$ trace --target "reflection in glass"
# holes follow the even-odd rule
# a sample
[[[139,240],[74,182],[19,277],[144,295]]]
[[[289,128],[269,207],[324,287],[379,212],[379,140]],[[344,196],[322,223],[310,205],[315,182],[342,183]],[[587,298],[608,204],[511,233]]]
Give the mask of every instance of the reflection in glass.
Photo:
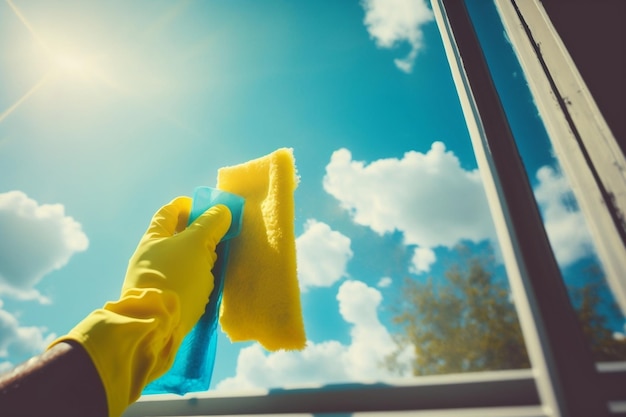
[[[602,265],[598,258],[585,218],[579,207],[570,185],[559,164],[519,64],[504,30],[493,2],[469,0],[467,5],[512,130],[536,198],[552,248],[570,295],[571,302],[577,312],[584,333],[595,358],[599,361],[609,361],[626,360],[625,320],[606,281]]]

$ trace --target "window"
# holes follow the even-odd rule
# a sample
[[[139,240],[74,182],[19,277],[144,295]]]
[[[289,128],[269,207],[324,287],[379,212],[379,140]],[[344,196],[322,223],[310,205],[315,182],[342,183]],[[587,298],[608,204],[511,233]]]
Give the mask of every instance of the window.
[[[190,194],[195,185],[213,185],[218,167],[244,162],[285,146],[293,147],[301,181],[295,197],[299,275],[309,344],[304,351],[268,353],[252,342],[233,345],[221,334],[210,392],[187,396],[146,396],[128,410],[127,416],[255,413],[420,415],[418,411],[460,409],[467,415],[596,415],[608,401],[616,411],[626,399],[618,390],[626,378],[619,354],[597,366],[578,337],[582,334],[575,308],[601,298],[587,313],[609,317],[605,327],[614,346],[622,346],[624,318],[621,312],[609,316],[605,299],[613,294],[619,303],[624,285],[615,271],[624,268],[623,242],[614,217],[624,202],[598,145],[582,166],[577,153],[559,148],[563,118],[576,117],[549,103],[551,77],[566,76],[538,58],[528,39],[549,23],[532,14],[542,6],[539,1],[481,1],[421,0],[398,2],[404,12],[393,14],[388,2],[210,2],[90,3],[22,3],[12,0],[0,7],[1,33],[0,162],[8,174],[0,178],[0,197],[5,203],[4,220],[28,206],[34,215],[22,224],[6,219],[6,230],[25,231],[45,213],[53,213],[48,240],[37,240],[39,270],[28,270],[0,235],[1,318],[13,326],[0,343],[0,369],[23,359],[92,309],[117,296],[127,260],[153,211],[176,194]],[[596,293],[567,292],[563,282],[578,284],[587,267],[596,267],[599,286]],[[588,189],[595,196],[617,195],[615,210],[596,215],[603,200],[585,199]],[[614,158],[624,157],[609,146]],[[517,30],[523,21],[530,29]]]
[[[613,167],[622,165],[616,142],[589,94],[562,91],[566,83],[581,85],[578,91],[587,91],[578,74],[561,72],[558,77],[543,74],[554,66],[559,55],[549,49],[558,45],[556,40],[533,39],[542,35],[535,18],[539,13],[539,8],[507,2],[499,2],[495,8],[488,3],[468,1],[468,6],[483,45],[496,42],[513,43],[509,56],[512,62],[517,65],[516,50],[525,69],[522,74],[513,65],[507,64],[507,54],[489,54],[496,48],[485,48],[487,61],[499,92],[527,173],[542,214],[543,222],[572,302],[579,315],[596,359],[604,361],[623,360],[626,354],[620,341],[624,330],[623,301],[623,248],[618,227],[608,210],[614,203],[601,203],[607,198],[600,195],[601,189],[624,186],[614,177],[620,175],[604,165]],[[608,145],[601,151],[597,145],[590,152],[596,155],[603,153],[605,158],[614,158],[611,162],[597,163],[601,168],[596,169],[584,160],[586,149],[591,145],[588,138],[586,145],[582,136],[598,138],[604,135],[608,138],[601,143]],[[567,120],[557,109],[560,103],[568,101],[573,113],[577,111],[597,114],[595,125],[584,120]],[[493,17],[489,20],[500,20],[501,14],[514,42],[502,35],[504,27],[494,24],[480,24],[489,18],[490,12]],[[528,35],[516,21],[517,12],[526,11]],[[528,36],[535,42],[541,42],[543,50],[538,61],[537,53],[528,41]],[[602,331],[594,331],[588,320],[596,320],[604,322]],[[594,182],[602,175],[609,180],[606,186],[600,178],[600,191]],[[554,91],[566,97],[556,100]],[[516,89],[509,88],[511,84],[518,84]],[[619,207],[612,208],[619,213]]]

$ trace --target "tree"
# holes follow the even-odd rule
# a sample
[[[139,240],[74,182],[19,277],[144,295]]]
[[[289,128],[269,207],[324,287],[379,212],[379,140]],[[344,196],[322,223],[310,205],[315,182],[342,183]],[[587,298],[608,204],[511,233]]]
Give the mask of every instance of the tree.
[[[517,369],[530,367],[517,315],[511,299],[507,281],[496,276],[493,259],[483,255],[469,257],[467,251],[460,249],[461,261],[448,269],[442,278],[423,281],[407,278],[404,283],[393,321],[400,331],[394,335],[396,350],[385,359],[385,366],[392,370],[401,370],[403,364],[400,358],[407,347],[411,347],[415,358],[411,366],[414,375],[423,375],[505,369]],[[595,360],[600,361],[626,361],[626,336],[615,332],[611,327],[624,322],[624,317],[616,304],[611,299],[600,268],[596,265],[587,271],[587,278],[582,286],[569,288],[570,298],[577,313],[582,330]]]
[[[596,361],[626,361],[626,340],[623,334],[618,336],[615,331],[611,329],[609,322],[623,322],[624,317],[616,303],[605,292],[607,287],[599,267],[595,265],[588,270],[588,281],[584,286],[570,289],[571,298],[576,309],[583,333],[591,350],[593,356]]]
[[[415,356],[412,370],[414,375],[422,375],[489,370],[526,368],[530,366],[518,320],[506,281],[495,277],[493,260],[485,256],[469,258],[461,264],[454,265],[446,271],[445,276],[437,281],[430,277],[425,283],[410,279],[406,279],[401,293],[399,307],[392,321],[402,330],[395,337],[398,349],[384,361],[388,369],[397,370],[401,367],[399,356],[407,346],[412,346]]]

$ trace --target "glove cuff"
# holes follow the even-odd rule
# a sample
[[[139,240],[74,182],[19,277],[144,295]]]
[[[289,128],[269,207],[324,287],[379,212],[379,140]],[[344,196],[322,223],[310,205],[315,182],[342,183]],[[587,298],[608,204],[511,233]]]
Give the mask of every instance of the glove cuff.
[[[179,326],[180,318],[180,301],[178,296],[170,291],[149,288],[126,290],[119,301],[106,303],[103,308],[92,312],[66,335],[54,341],[49,347],[66,340],[73,340],[81,344],[90,356],[100,376],[106,392],[109,417],[119,417],[129,404],[137,400],[146,385],[166,372],[171,366],[184,335]]]

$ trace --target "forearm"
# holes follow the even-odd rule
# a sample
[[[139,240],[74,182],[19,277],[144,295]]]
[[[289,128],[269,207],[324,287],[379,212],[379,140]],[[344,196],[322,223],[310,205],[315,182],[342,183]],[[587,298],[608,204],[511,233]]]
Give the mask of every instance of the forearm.
[[[61,342],[42,354],[20,365],[13,370],[0,376],[0,410],[8,415],[16,416],[85,416],[104,417],[108,415],[105,391],[99,376],[89,356],[80,345],[72,342]]]

